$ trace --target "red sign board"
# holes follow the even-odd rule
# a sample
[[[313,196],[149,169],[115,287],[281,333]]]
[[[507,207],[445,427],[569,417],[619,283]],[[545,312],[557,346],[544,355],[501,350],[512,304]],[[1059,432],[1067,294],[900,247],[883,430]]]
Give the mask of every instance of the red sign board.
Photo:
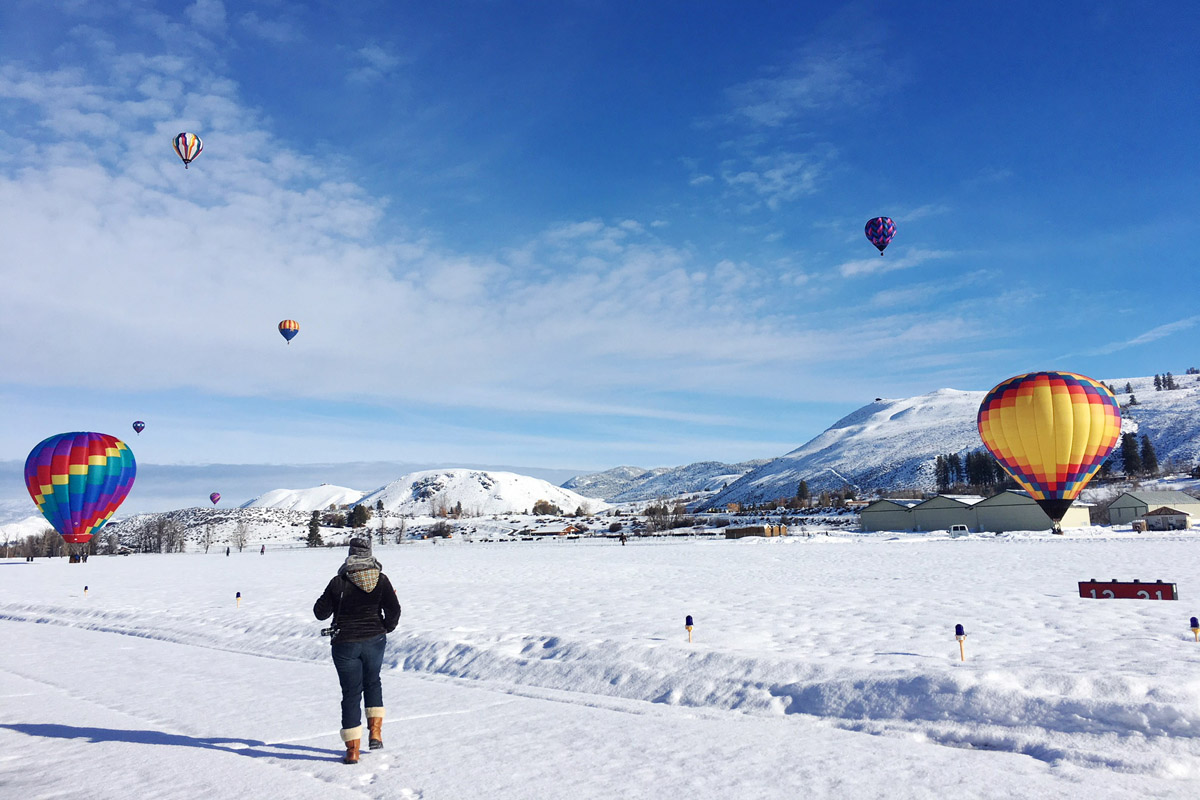
[[[1091,581],[1079,582],[1079,596],[1083,598],[1096,599],[1129,599],[1178,600],[1175,583],[1165,583],[1160,580],[1153,583],[1145,583],[1138,581],[1125,582],[1114,580],[1109,582]]]

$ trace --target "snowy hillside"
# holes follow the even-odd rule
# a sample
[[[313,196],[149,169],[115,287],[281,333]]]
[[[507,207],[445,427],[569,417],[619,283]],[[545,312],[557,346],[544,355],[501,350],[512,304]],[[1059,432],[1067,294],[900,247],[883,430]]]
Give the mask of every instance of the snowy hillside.
[[[15,542],[22,540],[31,535],[39,534],[51,526],[44,517],[37,513],[20,517],[15,517],[10,521],[0,525],[0,543]],[[36,507],[30,502],[27,507],[36,511]]]
[[[350,505],[360,500],[366,493],[362,491],[328,484],[322,484],[314,488],[296,490],[278,489],[266,493],[244,504],[241,508],[271,508],[300,511],[324,510],[334,506]]]
[[[245,508],[225,509],[201,507],[191,507],[168,512],[140,514],[106,524],[101,532],[102,537],[115,533],[123,544],[134,546],[140,529],[146,526],[154,526],[166,523],[181,526],[190,550],[201,546],[206,533],[211,533],[211,545],[225,546],[235,541],[235,533],[240,523],[245,526],[249,542],[256,547],[261,544],[292,546],[304,540],[311,512],[274,508]]]
[[[730,502],[755,503],[794,495],[800,479],[807,482],[811,490],[836,489],[847,483],[863,490],[934,489],[934,463],[938,455],[983,448],[976,426],[976,414],[986,392],[943,389],[916,397],[896,400],[880,399],[851,413],[805,445],[752,471],[707,502],[715,506]],[[1188,469],[1200,460],[1200,384],[1192,374],[1175,378],[1182,388],[1171,391],[1154,391],[1152,377],[1105,381],[1118,389],[1117,399],[1123,406],[1123,431],[1146,435],[1154,445],[1161,465],[1172,461]],[[1127,407],[1130,396],[1123,391],[1128,382],[1138,403]]]
[[[1173,460],[1182,468],[1195,466],[1200,459],[1200,375],[1175,375],[1175,381],[1181,388],[1174,390],[1154,391],[1152,377],[1118,379],[1108,382],[1118,389],[1117,399],[1122,404],[1124,418],[1123,431],[1134,431],[1140,436],[1146,434],[1154,445],[1160,464]],[[1123,391],[1127,383],[1131,387],[1138,404],[1128,407],[1130,396]]]
[[[689,494],[717,491],[758,467],[768,463],[769,458],[734,464],[713,461],[705,461],[672,468],[658,468],[647,470],[635,467],[619,467],[600,473],[578,476],[564,483],[563,487],[576,491],[583,495],[620,503],[646,501],[662,498],[673,498]]]
[[[390,514],[435,515],[441,510],[454,510],[459,504],[464,515],[471,516],[526,512],[540,500],[549,501],[567,513],[581,507],[593,512],[609,507],[603,501],[586,497],[543,480],[513,473],[459,469],[414,471],[364,497],[360,502],[373,509],[379,500]]]
[[[651,470],[633,466],[619,466],[599,473],[575,476],[561,484],[562,487],[588,497],[603,499],[614,498],[634,486],[640,481],[666,471],[666,468]]]

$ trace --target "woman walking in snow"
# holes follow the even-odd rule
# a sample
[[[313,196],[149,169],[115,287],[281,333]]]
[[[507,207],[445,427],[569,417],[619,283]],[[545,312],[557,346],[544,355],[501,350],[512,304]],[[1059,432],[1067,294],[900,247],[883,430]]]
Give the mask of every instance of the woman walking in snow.
[[[370,539],[355,538],[350,541],[349,554],[312,609],[317,619],[324,620],[333,615],[332,656],[342,691],[340,736],[347,749],[342,763],[358,763],[362,731],[360,703],[365,702],[369,734],[369,750],[382,748],[381,730],[384,714],[380,673],[387,635],[396,628],[401,611],[395,592],[381,565],[372,555]]]

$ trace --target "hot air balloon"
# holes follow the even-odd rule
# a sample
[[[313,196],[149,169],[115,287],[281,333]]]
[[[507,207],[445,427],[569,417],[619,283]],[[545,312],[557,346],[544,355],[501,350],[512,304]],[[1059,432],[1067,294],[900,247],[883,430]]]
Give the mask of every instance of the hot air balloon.
[[[297,335],[299,330],[299,325],[295,320],[285,319],[278,324],[278,329],[280,333],[290,345],[290,340]]]
[[[1055,532],[1060,530],[1060,521],[1073,501],[1100,467],[1120,439],[1121,410],[1113,395],[1103,384],[1078,374],[1061,372],[1034,372],[1010,378],[992,389],[985,397],[978,411],[977,424],[982,441],[1007,472],[1036,500],[1052,521]]]
[[[213,505],[216,505],[219,501],[222,495],[218,492],[214,492],[210,494],[210,499]]]
[[[896,231],[895,223],[889,217],[878,217],[870,220],[866,223],[865,230],[866,237],[877,247],[881,255],[894,236]]]
[[[197,135],[186,132],[181,132],[173,139],[173,145],[176,152],[183,162],[186,169],[191,162],[200,155],[203,149],[203,142]]]
[[[138,435],[145,429],[145,424],[142,420],[137,420],[132,423],[132,427]]]
[[[131,490],[136,472],[136,464],[132,453],[126,444],[113,436],[92,432],[72,432],[52,436],[39,443],[28,455],[25,465],[25,480],[28,491],[41,512],[67,543],[85,544],[112,516]]]

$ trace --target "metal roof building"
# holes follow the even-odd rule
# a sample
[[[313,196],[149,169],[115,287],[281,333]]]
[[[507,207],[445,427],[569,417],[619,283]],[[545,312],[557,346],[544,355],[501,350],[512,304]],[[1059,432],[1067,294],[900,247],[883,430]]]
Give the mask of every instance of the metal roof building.
[[[1121,524],[1130,523],[1134,519],[1143,516],[1150,511],[1164,507],[1175,509],[1194,517],[1200,516],[1200,500],[1182,492],[1173,490],[1156,492],[1144,491],[1126,492],[1118,497],[1108,508],[1111,524]]]

